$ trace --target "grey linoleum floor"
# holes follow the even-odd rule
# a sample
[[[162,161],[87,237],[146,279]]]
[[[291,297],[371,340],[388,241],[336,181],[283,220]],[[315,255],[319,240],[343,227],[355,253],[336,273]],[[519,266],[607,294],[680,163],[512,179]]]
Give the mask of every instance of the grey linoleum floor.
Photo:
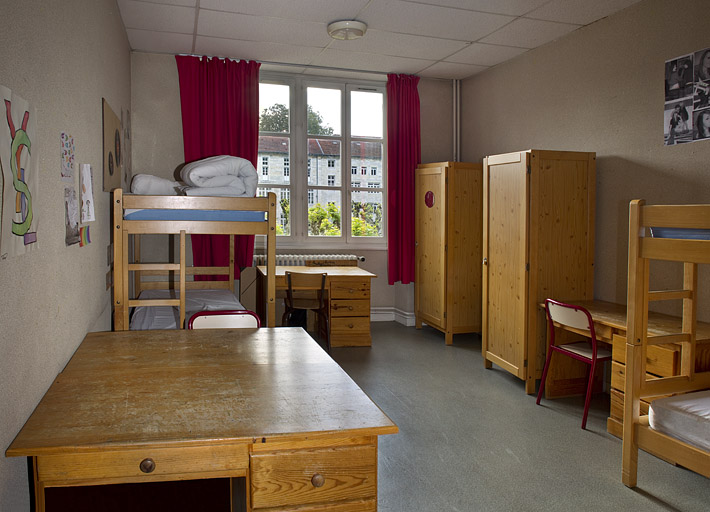
[[[710,480],[641,452],[639,456],[639,485],[634,491],[621,484],[621,441],[605,432],[609,401],[603,393],[593,398],[586,432],[580,429],[583,404],[582,398],[544,401],[537,407],[534,396],[525,395],[523,383],[495,366],[490,371],[483,368],[480,337],[476,335],[456,335],[453,346],[445,346],[443,334],[431,328],[419,330],[392,322],[372,323],[373,343],[372,348],[335,348],[331,355],[358,384],[399,426],[399,434],[379,437],[379,512],[444,511],[595,511],[599,510],[634,511],[710,511]]]

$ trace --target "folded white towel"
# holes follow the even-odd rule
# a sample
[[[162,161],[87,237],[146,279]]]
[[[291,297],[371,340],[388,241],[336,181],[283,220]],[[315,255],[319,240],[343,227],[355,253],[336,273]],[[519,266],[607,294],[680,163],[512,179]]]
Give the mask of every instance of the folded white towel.
[[[179,191],[180,183],[148,174],[137,174],[132,178],[131,185],[131,192],[135,194],[146,195],[178,195]]]
[[[242,184],[244,188],[243,196],[251,197],[255,196],[258,179],[257,172],[249,160],[227,155],[220,155],[203,159],[186,164],[181,171],[181,178],[188,187],[211,188],[218,188],[222,187],[235,188],[239,187],[238,182]],[[190,195],[199,195],[187,192],[190,188],[185,191]],[[216,195],[211,193],[205,195]]]

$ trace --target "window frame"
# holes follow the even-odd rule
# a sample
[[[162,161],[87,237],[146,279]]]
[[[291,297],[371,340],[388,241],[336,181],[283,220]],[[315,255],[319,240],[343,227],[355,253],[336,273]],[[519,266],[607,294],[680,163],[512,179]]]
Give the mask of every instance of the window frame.
[[[260,133],[260,135],[271,135],[290,138],[290,173],[288,185],[263,184],[263,187],[279,192],[284,189],[290,190],[290,235],[278,235],[277,243],[281,248],[338,250],[371,249],[387,249],[387,207],[386,168],[387,164],[386,129],[386,87],[384,83],[321,77],[307,77],[263,72],[260,78],[260,82],[290,86],[289,133]],[[327,136],[313,135],[309,138],[321,138],[341,141],[340,187],[308,185],[308,169],[312,164],[308,154],[307,111],[307,91],[309,87],[341,89],[341,120],[340,135]],[[360,177],[347,172],[352,166],[350,151],[352,142],[382,142],[381,185],[377,190],[382,196],[382,237],[353,237],[351,223],[352,193],[363,191],[362,187],[353,189],[351,176],[356,179]],[[309,189],[341,190],[341,237],[308,236],[308,227]],[[382,119],[382,138],[362,137],[351,137],[350,93],[358,91],[382,93],[383,106]],[[258,237],[256,244],[259,248],[264,246],[263,237]],[[367,187],[363,189],[372,193],[372,187]],[[327,170],[334,169],[328,166]]]

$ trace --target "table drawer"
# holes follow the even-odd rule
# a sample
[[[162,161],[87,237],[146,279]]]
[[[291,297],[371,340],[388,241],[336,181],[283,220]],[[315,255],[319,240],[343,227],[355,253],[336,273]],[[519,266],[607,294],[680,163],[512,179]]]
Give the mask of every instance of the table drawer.
[[[337,299],[330,301],[330,311],[331,317],[341,316],[339,317],[356,316],[365,316],[369,317],[370,313],[370,301],[361,299],[359,300]]]
[[[624,405],[624,392],[616,389],[610,389],[610,416],[619,421],[623,421]],[[649,408],[649,403],[644,400],[640,400],[640,413],[647,416]]]
[[[331,279],[330,284],[330,295],[331,299],[366,299],[370,297],[370,279],[360,280],[347,280]]]
[[[678,374],[678,367],[679,347],[672,345],[652,345],[647,347],[646,370],[650,373],[661,376],[672,376]],[[626,353],[626,340],[625,336],[613,335],[612,350],[613,360],[621,363],[625,363]]]
[[[376,497],[377,485],[377,449],[375,444],[334,448],[295,450],[255,453],[251,457],[251,501],[253,509],[337,502],[349,500],[369,500]]]
[[[611,369],[611,387],[618,390],[623,391],[625,388],[625,365],[612,360]],[[646,378],[650,380],[659,378],[653,374],[647,373]]]
[[[331,318],[331,325],[330,327],[331,333],[366,334],[370,334],[370,319],[368,315],[367,317],[335,317]]]
[[[120,478],[143,479],[147,480],[160,479],[167,475],[202,476],[206,473],[219,474],[233,473],[236,475],[245,472],[248,467],[248,448],[245,444],[207,447],[189,447],[161,449],[145,449],[122,451],[108,451],[97,453],[75,453],[39,456],[37,467],[39,480],[47,482]],[[152,471],[148,464],[143,468],[150,472],[141,470],[141,463],[149,459],[153,461],[154,466]]]

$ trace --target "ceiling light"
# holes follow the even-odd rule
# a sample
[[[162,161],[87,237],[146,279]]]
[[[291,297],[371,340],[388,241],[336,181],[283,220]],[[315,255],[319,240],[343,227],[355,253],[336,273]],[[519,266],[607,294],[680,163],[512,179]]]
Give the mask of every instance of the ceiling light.
[[[362,22],[354,20],[344,20],[332,22],[327,27],[328,34],[333,38],[340,40],[351,40],[360,38],[366,33],[367,25]]]

